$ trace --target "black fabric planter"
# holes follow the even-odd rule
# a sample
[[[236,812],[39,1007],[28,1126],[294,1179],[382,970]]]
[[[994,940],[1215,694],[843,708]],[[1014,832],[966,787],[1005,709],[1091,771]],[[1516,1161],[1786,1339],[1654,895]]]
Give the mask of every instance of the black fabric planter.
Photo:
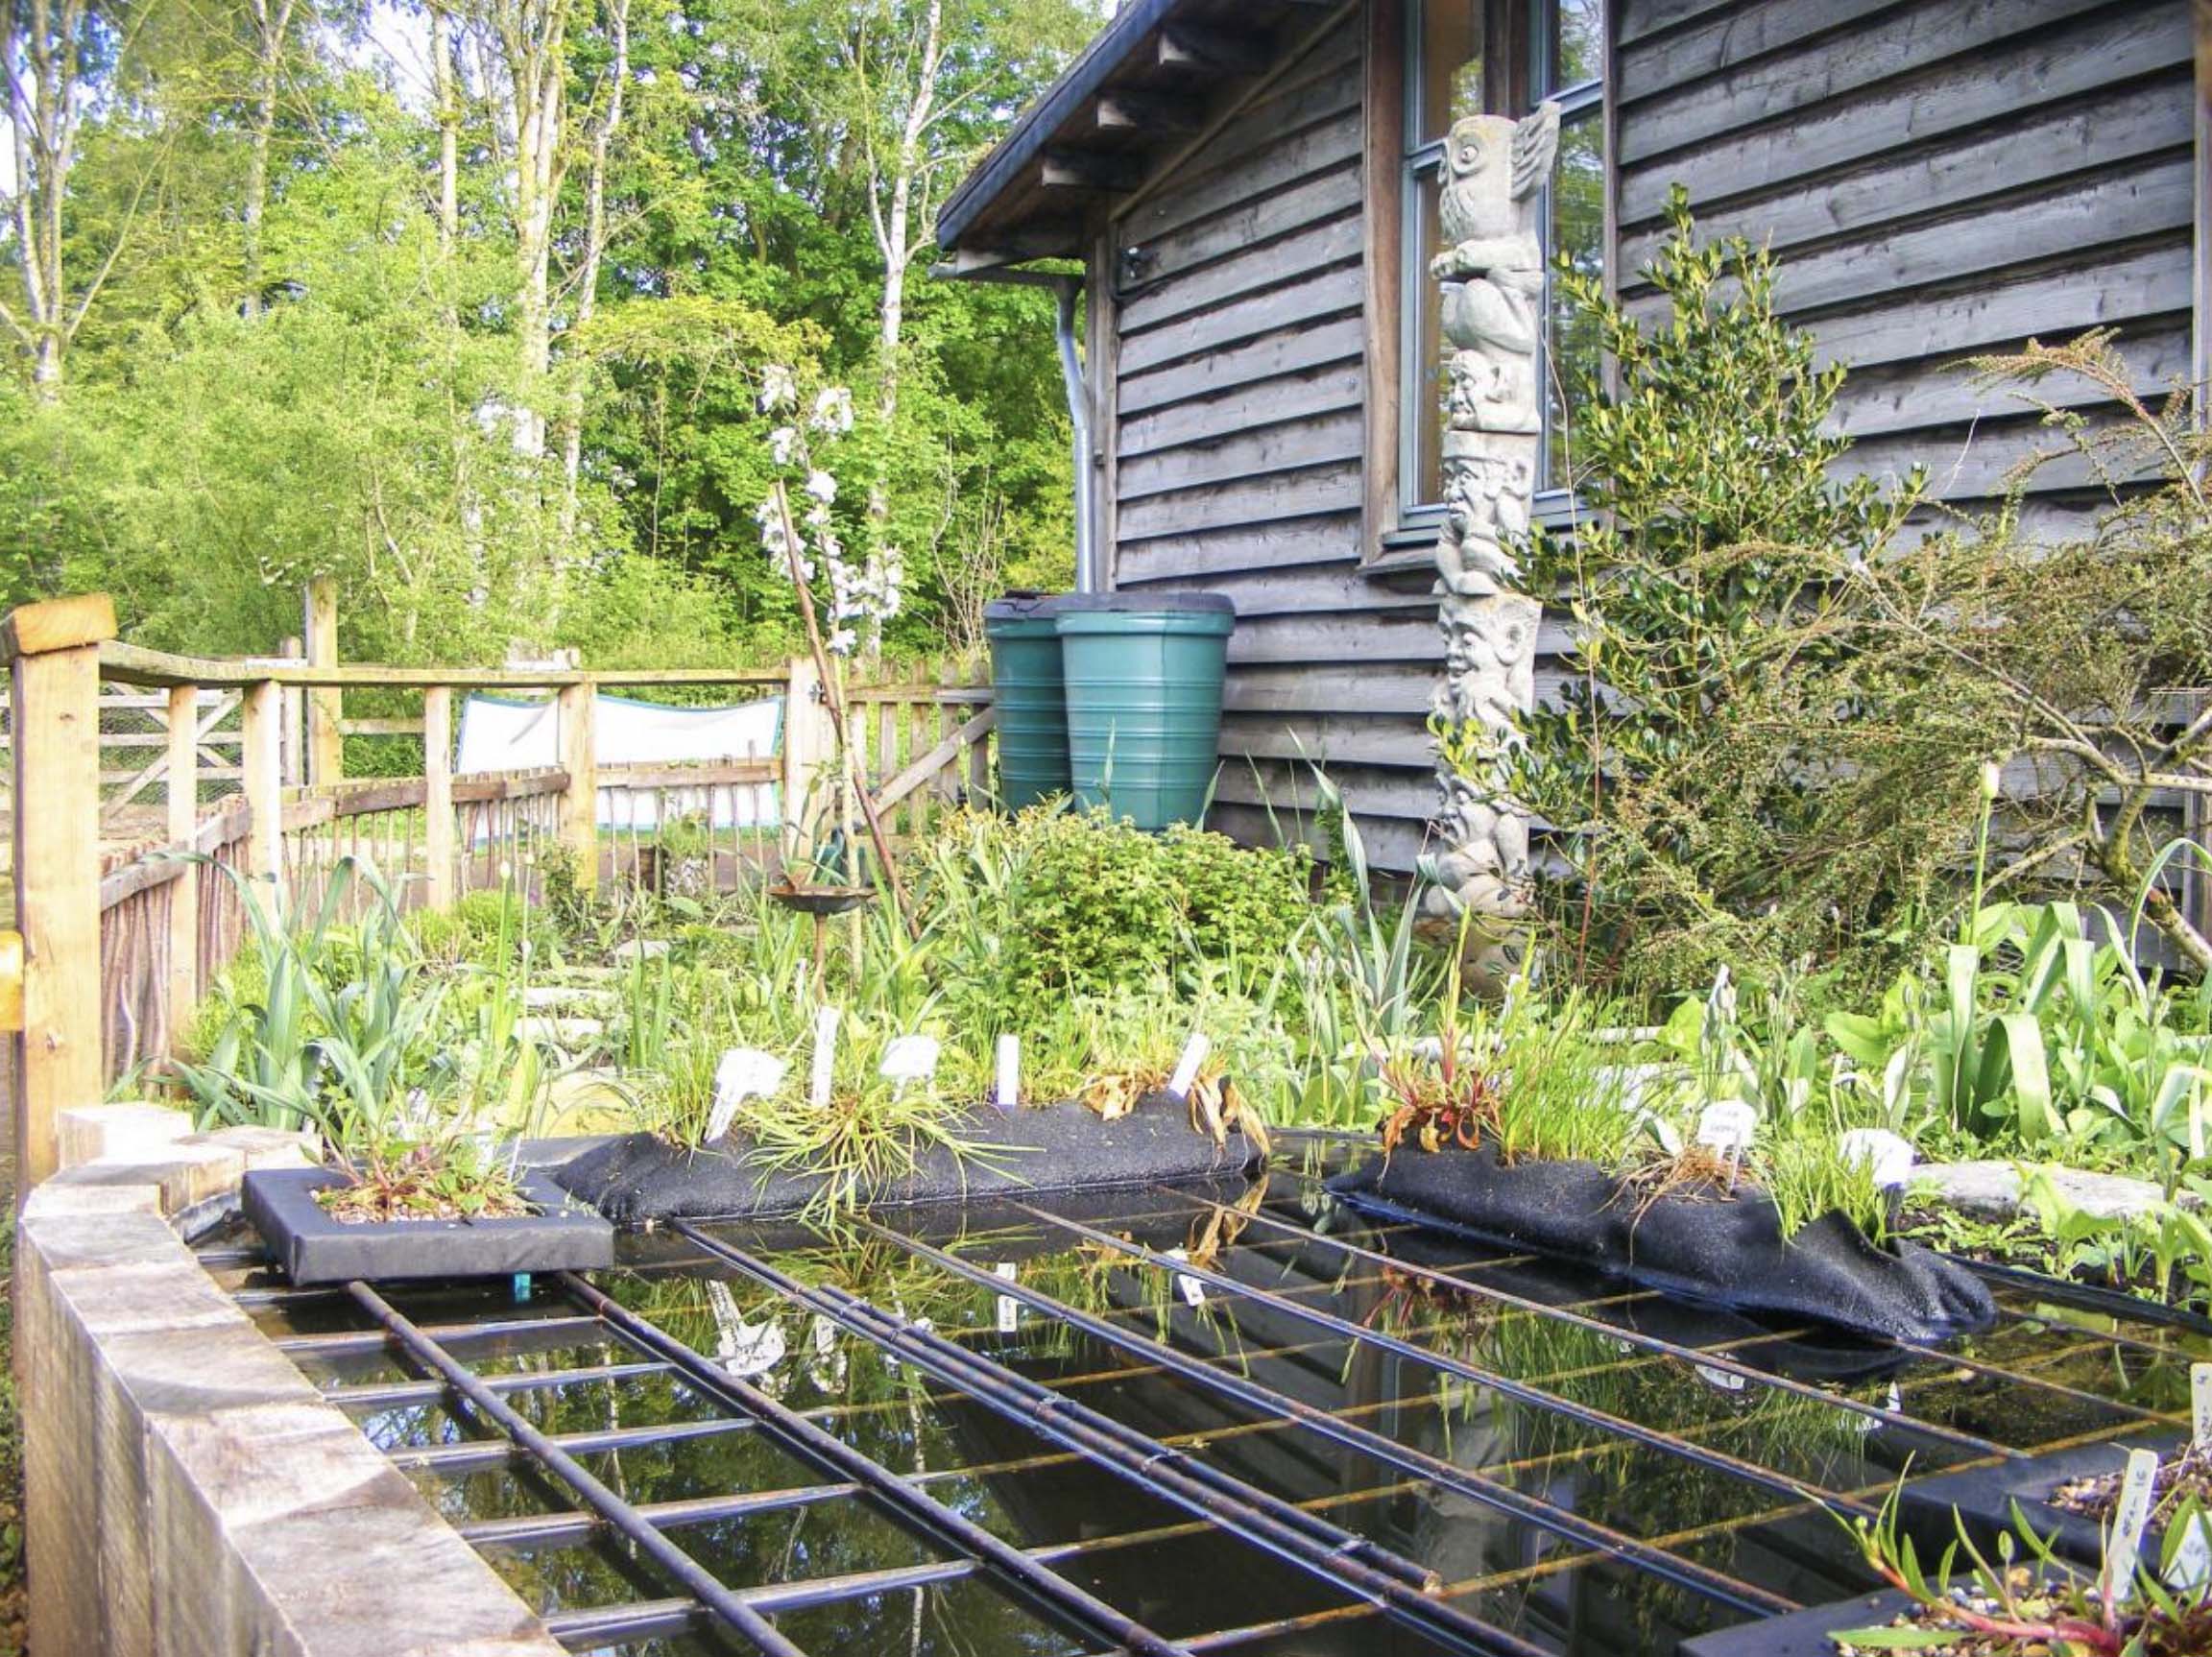
[[[2103,1525],[2098,1520],[2053,1506],[2048,1500],[2062,1483],[2082,1477],[2122,1472],[2131,1448],[2153,1449],[2162,1457],[2184,1442],[2184,1434],[2169,1432],[2134,1439],[2083,1446],[1985,1467],[1910,1480],[1901,1495],[1898,1516],[1927,1561],[1956,1541],[1961,1525],[1976,1546],[1988,1553],[2000,1534],[2015,1534],[2011,1520],[2013,1502],[2036,1534],[2049,1540],[2058,1556],[2094,1569],[2103,1565]],[[2141,1555],[2147,1562],[2163,1558],[2164,1531],[2155,1526],[2147,1532]]]
[[[1600,1321],[1687,1349],[1723,1351],[1746,1366],[1789,1379],[1829,1383],[1861,1382],[1893,1373],[1915,1360],[1890,1342],[1870,1340],[1840,1331],[1815,1330],[1791,1339],[1776,1339],[1770,1328],[1724,1307],[1670,1297],[1653,1297],[1592,1310]],[[1603,1275],[1593,1268],[1553,1260],[1466,1265],[1463,1245],[1448,1242],[1435,1231],[1376,1237],[1368,1245],[1395,1259],[1454,1273],[1479,1285],[1550,1306],[1575,1307],[1605,1294]]]
[[[1995,1322],[1995,1303],[1978,1277],[1956,1263],[1908,1241],[1880,1249],[1841,1214],[1824,1214],[1785,1240],[1774,1205],[1760,1192],[1734,1197],[1667,1196],[1647,1201],[1593,1163],[1530,1161],[1501,1166],[1487,1145],[1479,1150],[1403,1151],[1391,1159],[1375,1158],[1328,1183],[1330,1190],[1357,1209],[1578,1262],[1671,1293],[1748,1312],[1809,1319],[1867,1335],[1927,1343],[1984,1330]]]
[[[1242,1172],[1261,1160],[1257,1147],[1241,1134],[1232,1133],[1224,1149],[1191,1128],[1184,1101],[1158,1092],[1112,1123],[1077,1103],[1004,1113],[977,1106],[955,1127],[961,1138],[1001,1149],[963,1158],[938,1145],[918,1152],[914,1172],[863,1194],[867,1207],[956,1202],[1067,1189],[1099,1189],[1217,1177]],[[752,1145],[738,1135],[696,1152],[637,1133],[584,1152],[552,1172],[564,1189],[621,1225],[664,1218],[742,1218],[790,1213],[805,1208],[825,1187],[818,1174],[771,1171],[754,1160]]]
[[[1743,1622],[1681,1643],[1676,1657],[1837,1657],[1833,1636],[1842,1631],[1885,1626],[1911,1604],[1909,1597],[1900,1592],[1887,1591],[1803,1609],[1790,1615]]]
[[[565,1269],[589,1270],[613,1265],[613,1228],[590,1210],[574,1203],[540,1170],[526,1170],[518,1181],[523,1193],[541,1211],[537,1214],[496,1219],[348,1222],[331,1217],[315,1200],[315,1191],[344,1183],[344,1176],[327,1169],[289,1168],[249,1171],[244,1177],[240,1200],[246,1217],[259,1232],[295,1285],[341,1283],[356,1279],[384,1280],[490,1276]]]

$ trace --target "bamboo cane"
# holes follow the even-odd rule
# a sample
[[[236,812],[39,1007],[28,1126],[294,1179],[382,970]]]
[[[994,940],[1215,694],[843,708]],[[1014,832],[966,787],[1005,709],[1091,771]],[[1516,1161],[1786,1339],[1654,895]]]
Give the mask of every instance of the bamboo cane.
[[[786,560],[799,596],[802,612],[839,752],[841,808],[849,814],[841,826],[850,831],[850,804],[856,795],[890,896],[896,920],[912,937],[914,932],[902,883],[889,851],[872,797],[854,773],[852,745],[849,739],[842,675],[833,670],[823,639],[783,481],[780,479],[773,485],[773,497],[781,530]]]

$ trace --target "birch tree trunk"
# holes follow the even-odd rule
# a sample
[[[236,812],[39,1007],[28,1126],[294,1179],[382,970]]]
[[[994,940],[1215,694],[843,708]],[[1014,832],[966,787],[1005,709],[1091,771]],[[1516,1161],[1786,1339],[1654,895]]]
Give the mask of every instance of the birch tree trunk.
[[[596,310],[596,286],[608,240],[606,196],[610,153],[622,120],[629,67],[630,0],[609,0],[608,30],[613,51],[608,88],[599,116],[592,124],[586,195],[586,218],[581,257],[574,276],[576,326],[588,325]],[[563,549],[570,545],[578,526],[581,457],[586,388],[580,373],[569,384],[564,415],[562,438],[564,491],[560,521]]]
[[[565,36],[573,0],[493,0],[488,18],[497,47],[510,147],[513,226],[516,239],[518,378],[515,442],[518,451],[534,458],[545,454],[547,429],[544,408],[551,344],[550,267],[554,210],[565,172]]]
[[[86,0],[17,0],[1,11],[0,65],[6,68],[14,177],[10,208],[16,229],[23,308],[0,307],[0,319],[31,357],[33,385],[43,400],[59,396],[68,340],[74,331],[62,261],[63,204],[78,136],[83,39],[89,21]]]
[[[439,220],[441,252],[449,258],[454,251],[458,230],[459,130],[461,121],[461,104],[453,61],[452,27],[449,12],[442,0],[433,0],[429,7],[431,37],[431,65],[437,120],[440,132],[440,165]]]
[[[254,79],[248,169],[241,210],[243,305],[247,316],[259,316],[263,303],[262,228],[268,197],[271,154],[284,54],[298,0],[248,0],[255,33]]]
[[[897,144],[887,179],[871,135],[867,148],[872,226],[884,268],[878,332],[879,420],[886,437],[895,423],[898,407],[900,363],[907,276],[915,254],[934,236],[934,217],[926,195],[927,137],[937,107],[944,40],[944,0],[927,0]],[[887,531],[890,502],[883,462],[879,462],[869,493],[868,510],[873,535],[879,550]],[[880,654],[880,627],[872,628],[866,646],[871,657]],[[855,56],[865,71],[865,47]]]

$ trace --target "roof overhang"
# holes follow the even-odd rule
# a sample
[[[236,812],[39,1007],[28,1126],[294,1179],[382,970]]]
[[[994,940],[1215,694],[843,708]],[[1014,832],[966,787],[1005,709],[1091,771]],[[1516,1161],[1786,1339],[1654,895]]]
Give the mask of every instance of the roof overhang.
[[[1125,0],[1121,10],[949,197],[938,218],[937,240],[946,256],[936,274],[974,277],[1035,258],[1082,257],[1113,203],[1143,187],[1165,163],[1201,135],[1214,116],[1358,0]]]

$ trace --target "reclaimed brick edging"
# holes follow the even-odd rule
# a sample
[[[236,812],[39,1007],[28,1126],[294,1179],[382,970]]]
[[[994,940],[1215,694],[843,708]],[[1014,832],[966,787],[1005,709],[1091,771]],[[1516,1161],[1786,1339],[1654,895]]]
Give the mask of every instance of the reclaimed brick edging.
[[[203,1269],[167,1216],[180,1208],[204,1210],[209,1167],[236,1165],[228,1182],[272,1147],[218,1134],[67,1168],[33,1190],[19,1217],[16,1249],[16,1372],[24,1423],[31,1650],[133,1657],[563,1657],[541,1622],[339,1408],[328,1403]]]

